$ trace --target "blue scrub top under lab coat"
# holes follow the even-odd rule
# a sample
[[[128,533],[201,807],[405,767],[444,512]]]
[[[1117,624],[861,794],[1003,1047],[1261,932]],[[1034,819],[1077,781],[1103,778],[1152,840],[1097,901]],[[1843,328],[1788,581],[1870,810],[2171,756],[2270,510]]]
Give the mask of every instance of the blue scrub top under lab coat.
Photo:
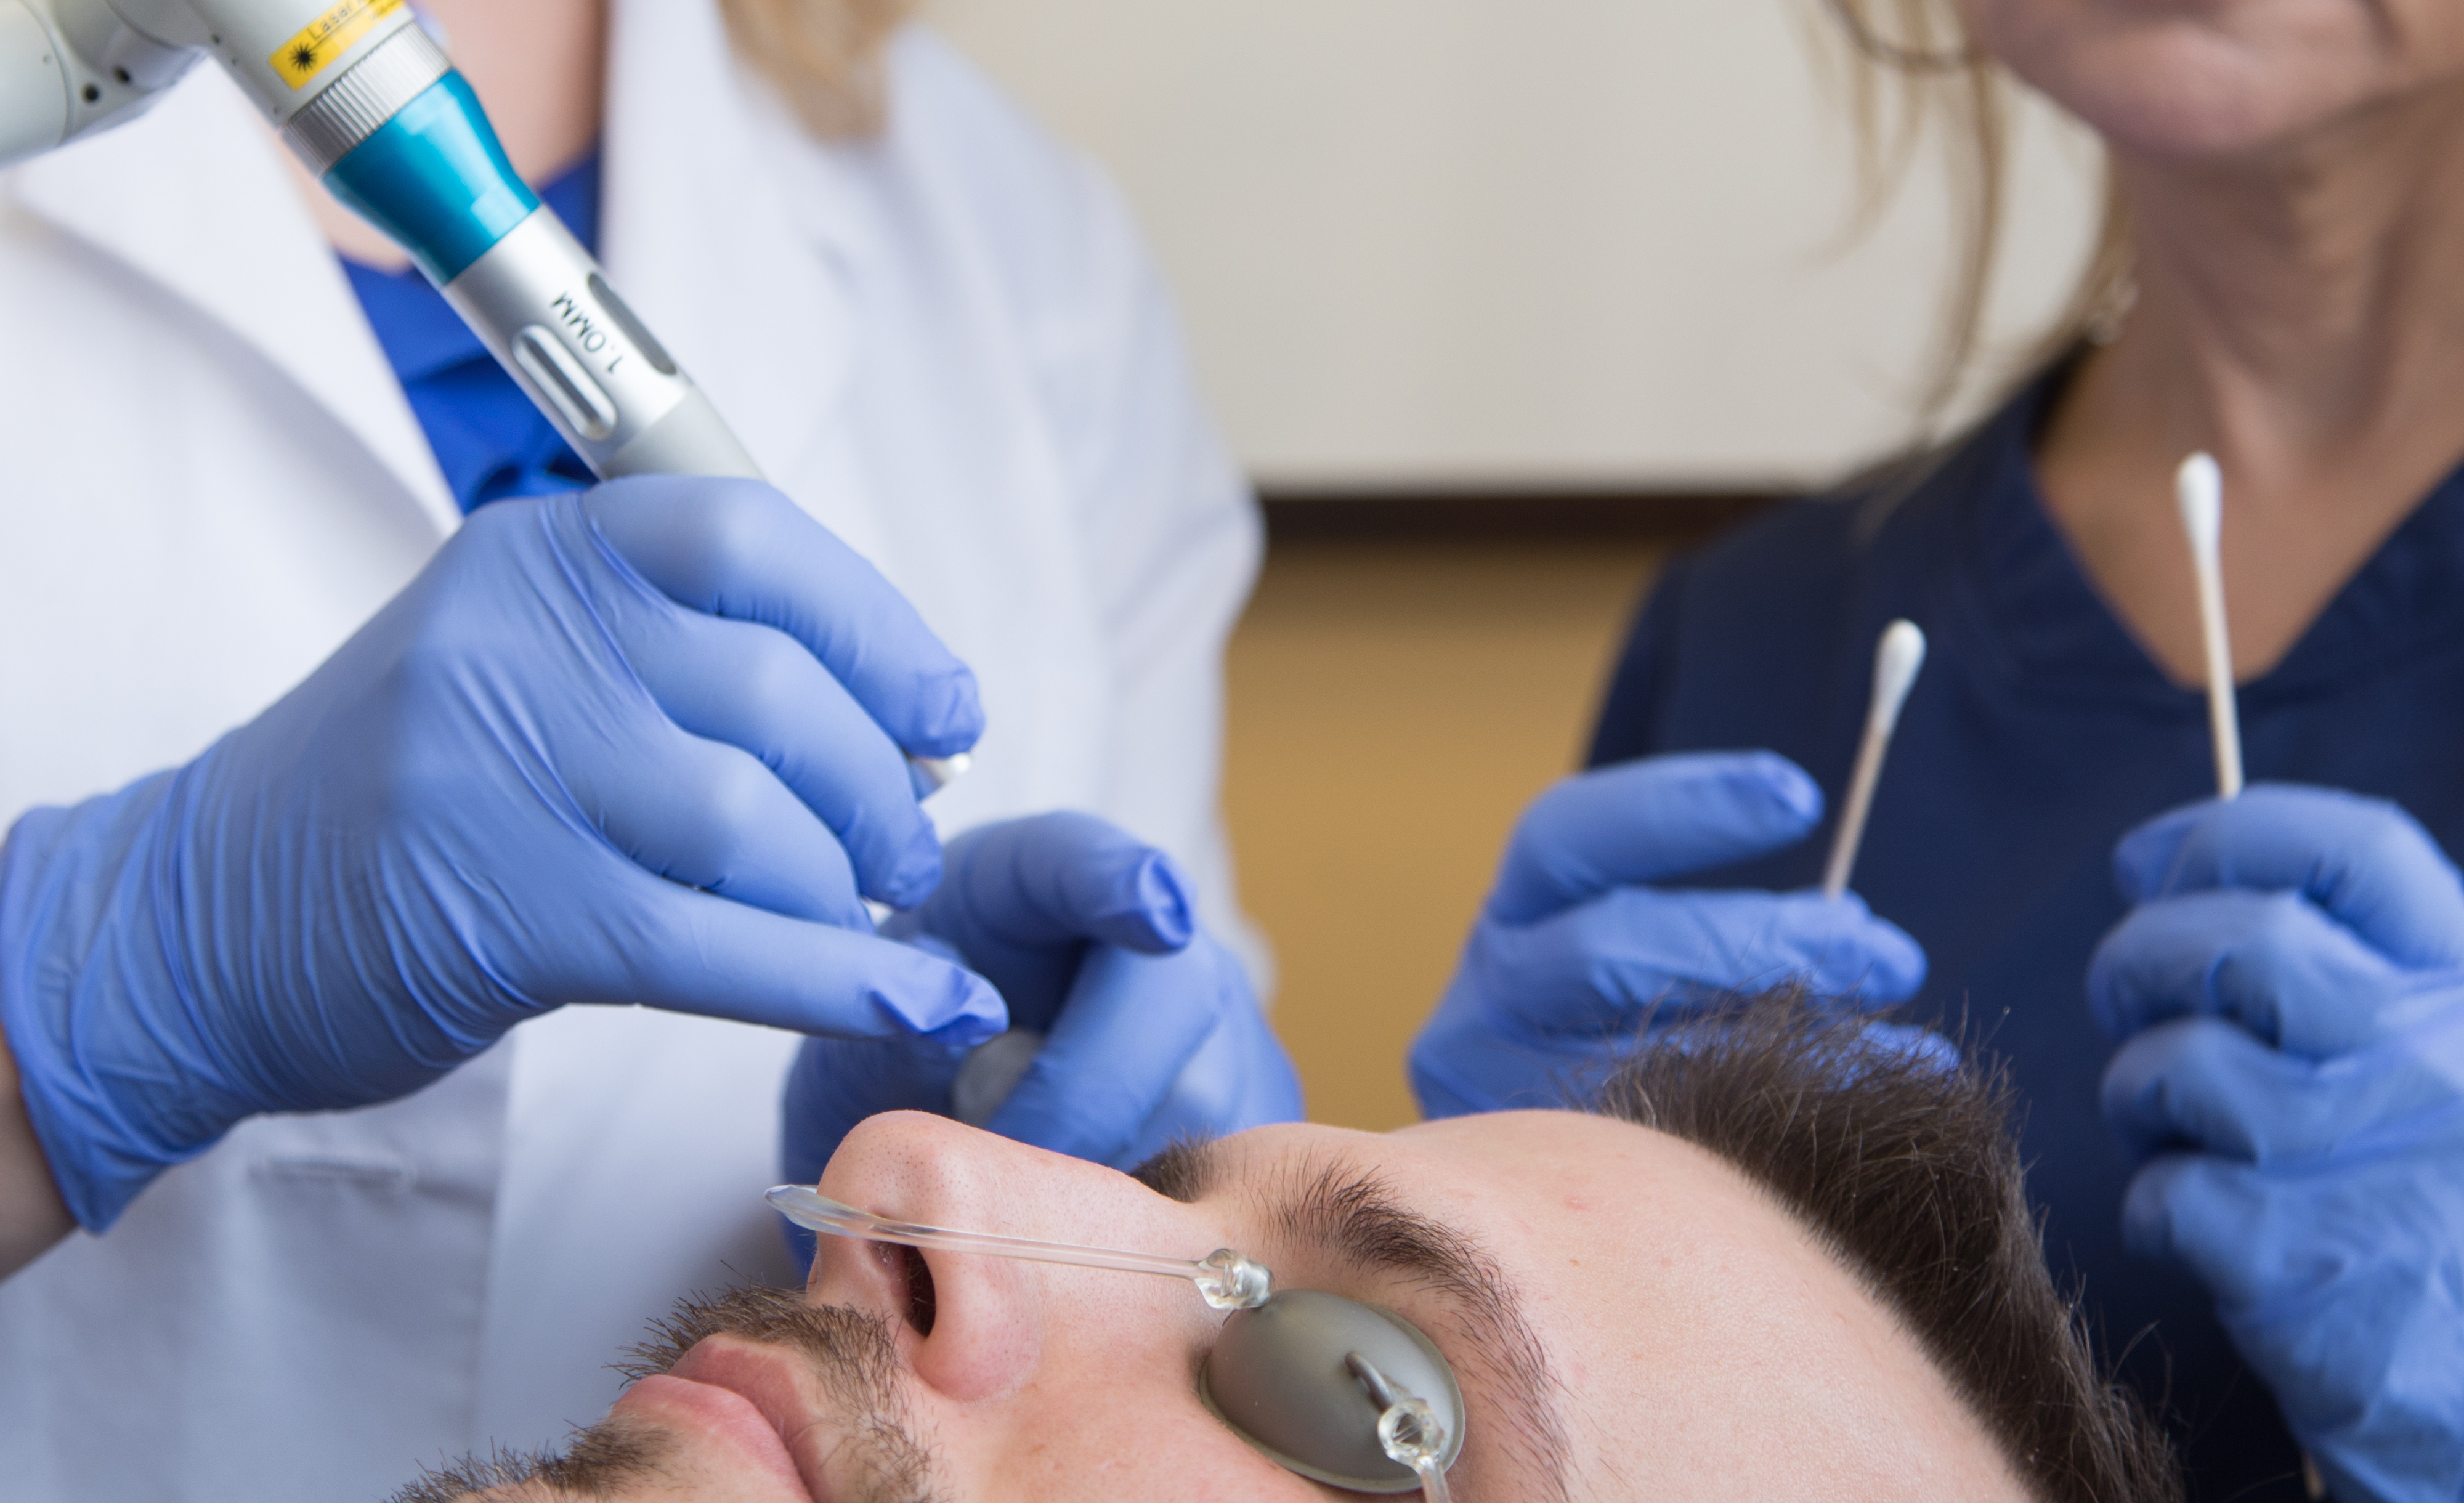
[[[2261,1384],[2233,1355],[2204,1291],[2188,1273],[2131,1256],[2119,1240],[2120,1208],[2132,1165],[2100,1118],[2099,1079],[2112,1051],[2083,1002],[2091,950],[2124,913],[2109,866],[2116,840],[2143,820],[2215,791],[2204,694],[2170,684],[2103,604],[2048,515],[2033,476],[2032,441],[2059,374],[2035,384],[1923,479],[1880,482],[1786,508],[1671,565],[1651,593],[1615,674],[1592,750],[1595,764],[1668,752],[1771,747],[1805,766],[1837,807],[1862,727],[1877,635],[1894,616],[1920,623],[1932,646],[1883,771],[1854,883],[1876,913],[1911,932],[1931,961],[1916,1017],[1965,1026],[2010,1061],[2025,1105],[2024,1147],[2056,1275],[2083,1281],[2094,1333],[2110,1353],[2151,1332],[2129,1355],[2125,1370],[2151,1401],[2169,1392],[2197,1499],[2299,1498],[2299,1458]],[[2464,843],[2464,475],[2442,483],[2354,578],[2275,670],[2239,692],[2249,778],[2332,785],[2395,800],[2426,825],[2453,858]],[[1794,850],[1720,873],[1709,885],[1798,888],[1817,882],[1830,830]]]
[[[387,273],[345,260],[344,270],[431,446],[449,486],[465,514],[491,500],[570,490],[595,483],[591,472],[429,281],[415,268]],[[600,194],[600,154],[596,150],[538,191],[583,246],[595,248]]]

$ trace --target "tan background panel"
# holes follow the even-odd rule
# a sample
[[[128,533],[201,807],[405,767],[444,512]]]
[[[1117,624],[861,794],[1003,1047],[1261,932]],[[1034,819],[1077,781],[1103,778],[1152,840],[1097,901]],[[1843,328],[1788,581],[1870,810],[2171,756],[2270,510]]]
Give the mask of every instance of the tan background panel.
[[[1275,944],[1281,973],[1274,1020],[1297,1060],[1313,1120],[1381,1131],[1418,1119],[1402,1069],[1407,1043],[1441,993],[1517,813],[1532,795],[1577,765],[1616,647],[1665,544],[1619,540],[1537,542],[1317,542],[1277,543],[1231,647],[1226,802],[1245,908]]]

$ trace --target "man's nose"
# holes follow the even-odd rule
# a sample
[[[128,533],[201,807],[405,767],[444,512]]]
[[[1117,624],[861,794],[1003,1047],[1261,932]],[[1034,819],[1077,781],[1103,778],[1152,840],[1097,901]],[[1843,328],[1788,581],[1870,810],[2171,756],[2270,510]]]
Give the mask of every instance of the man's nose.
[[[1199,1338],[1207,1310],[1192,1287],[1160,1277],[865,1243],[824,1235],[808,1284],[808,1298],[865,1310],[894,1321],[903,1354],[917,1379],[955,1400],[985,1400],[1012,1393],[1050,1363],[1075,1360],[1098,1335],[1108,1332],[1117,1357],[1132,1349],[1173,1349]],[[889,1218],[998,1235],[1200,1257],[1216,1245],[1188,1210],[1110,1169],[1026,1146],[935,1116],[901,1112],[869,1118],[847,1137],[820,1181],[824,1195]]]

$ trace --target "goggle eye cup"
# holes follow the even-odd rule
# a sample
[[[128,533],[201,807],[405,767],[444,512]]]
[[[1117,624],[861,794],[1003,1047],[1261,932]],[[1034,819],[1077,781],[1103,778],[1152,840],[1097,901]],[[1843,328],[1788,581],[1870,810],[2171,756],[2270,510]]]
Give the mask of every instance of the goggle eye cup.
[[[1228,1315],[1199,1374],[1199,1394],[1208,1408],[1256,1449],[1297,1474],[1336,1487],[1370,1493],[1424,1492],[1432,1470],[1441,1478],[1460,1455],[1464,1430],[1464,1399],[1449,1363],[1419,1327],[1391,1310],[1319,1291],[1292,1290],[1276,1293],[1262,1306]]]

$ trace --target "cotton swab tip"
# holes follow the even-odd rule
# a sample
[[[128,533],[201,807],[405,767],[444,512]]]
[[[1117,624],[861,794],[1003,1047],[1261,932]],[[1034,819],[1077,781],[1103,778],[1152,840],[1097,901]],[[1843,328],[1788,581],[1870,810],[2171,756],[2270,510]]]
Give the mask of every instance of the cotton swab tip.
[[[1907,619],[1896,619],[1887,626],[1878,644],[1870,722],[1887,735],[1892,731],[1927,654],[1927,641],[1921,628]]]
[[[2184,525],[2193,546],[2205,561],[2214,559],[2220,539],[2222,503],[2222,478],[2219,465],[2210,453],[2202,452],[2191,454],[2179,468],[2176,478],[2177,500]]]
[[[1823,895],[1835,900],[1845,894],[1887,748],[1901,713],[1926,655],[1926,640],[1921,629],[1904,618],[1890,622],[1878,641],[1874,680],[1868,718],[1822,884]]]

